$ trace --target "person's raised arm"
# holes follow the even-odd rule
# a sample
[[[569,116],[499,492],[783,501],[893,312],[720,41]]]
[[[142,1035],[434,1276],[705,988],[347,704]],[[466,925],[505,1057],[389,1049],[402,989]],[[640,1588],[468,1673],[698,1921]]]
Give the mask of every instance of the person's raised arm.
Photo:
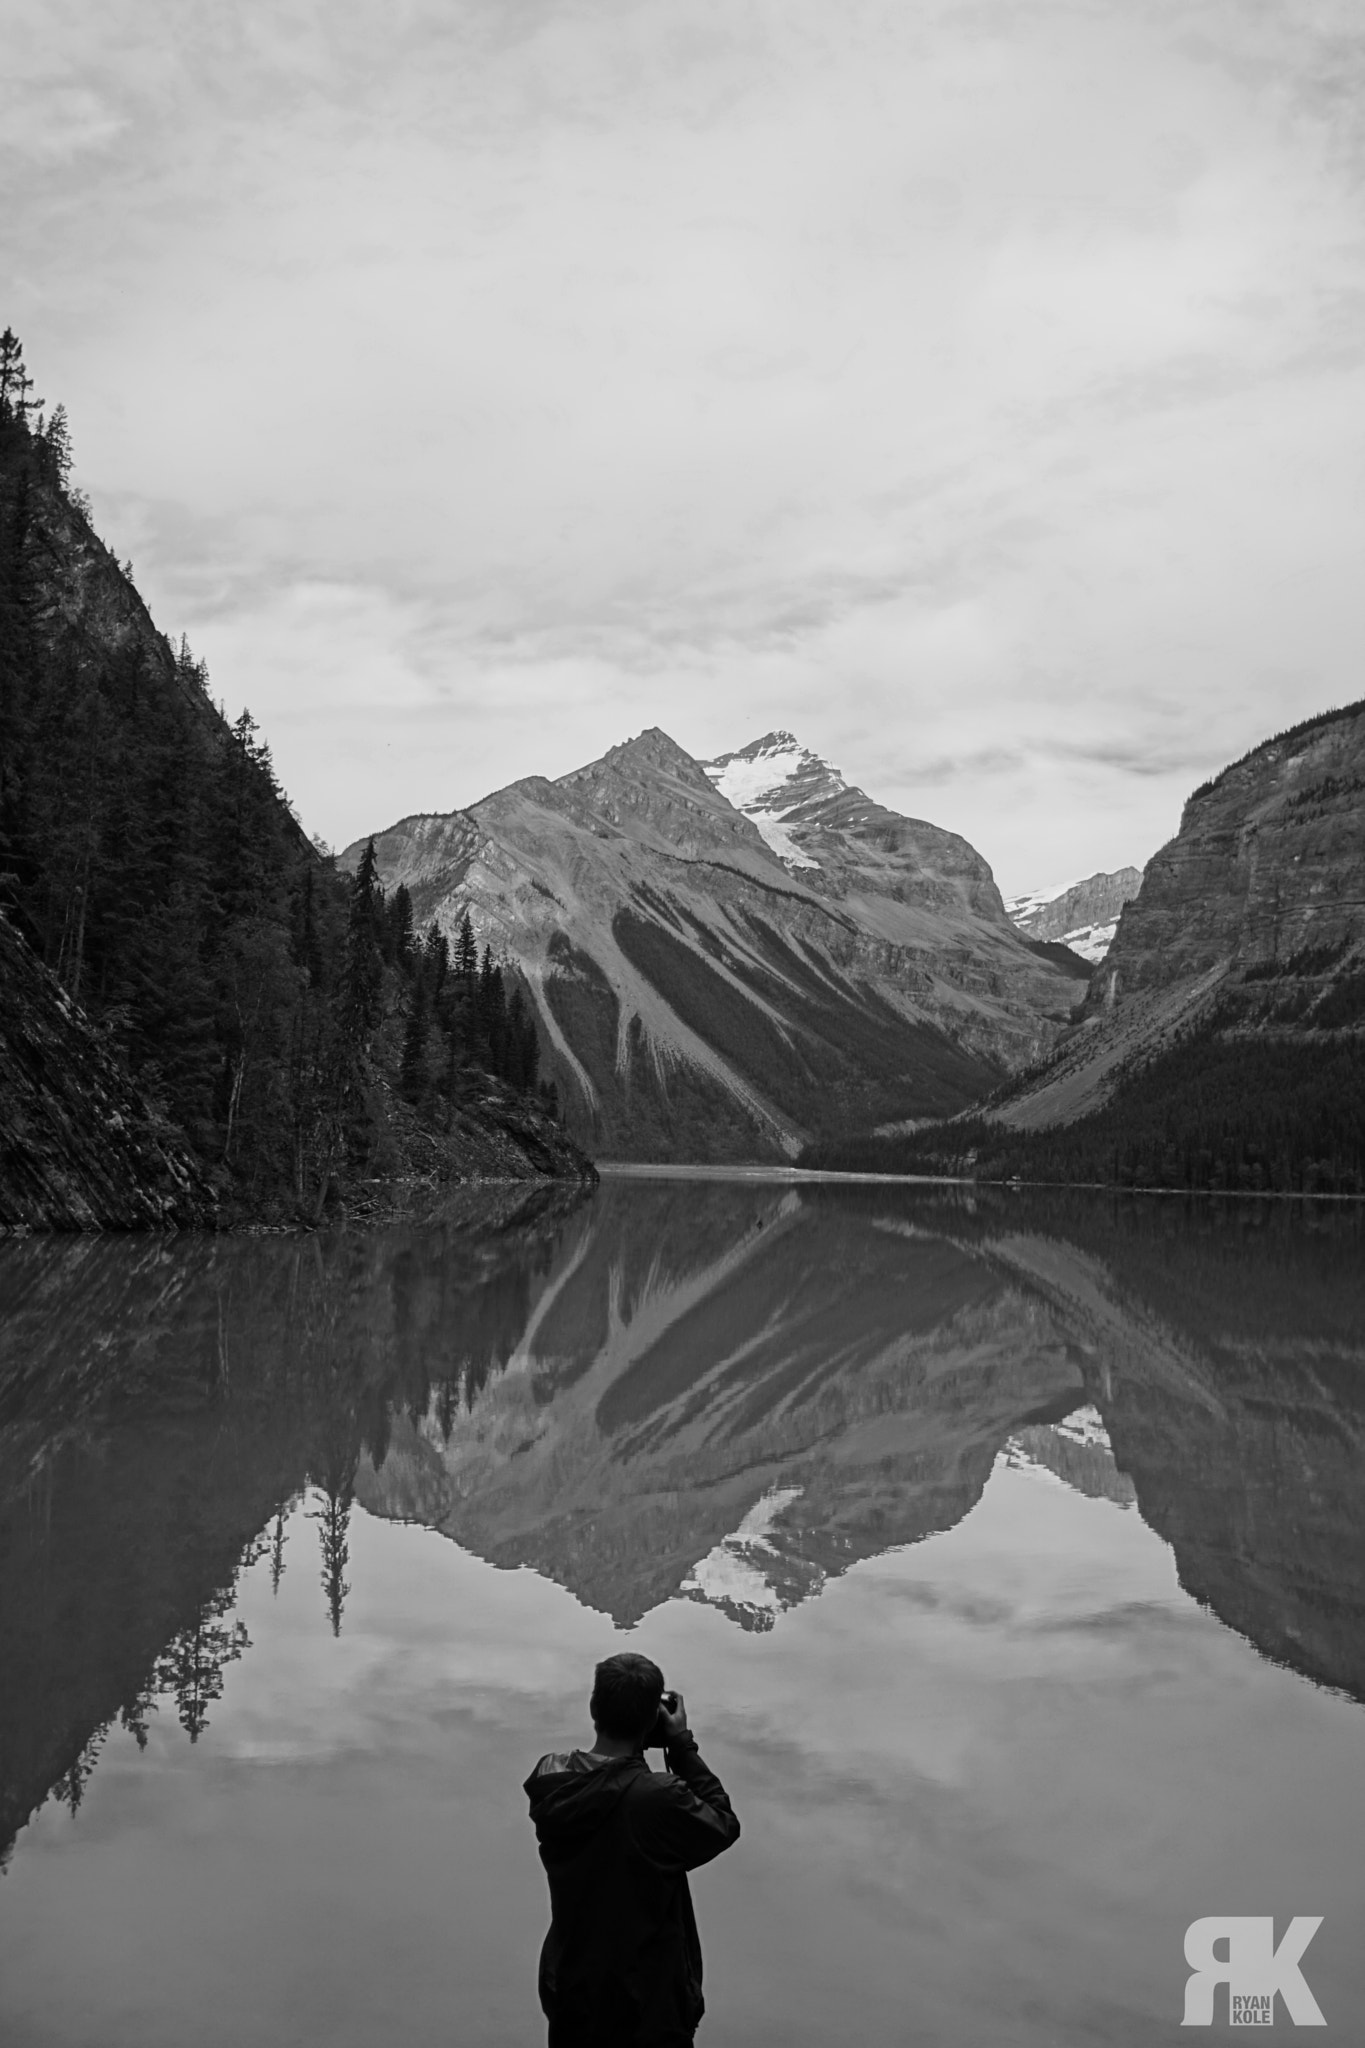
[[[736,1842],[741,1828],[721,1781],[706,1767],[687,1721],[685,1704],[680,1693],[665,1695],[650,1746],[661,1745],[672,1780],[665,1795],[650,1800],[645,1829],[646,1845],[659,1860],[690,1870],[702,1866]]]

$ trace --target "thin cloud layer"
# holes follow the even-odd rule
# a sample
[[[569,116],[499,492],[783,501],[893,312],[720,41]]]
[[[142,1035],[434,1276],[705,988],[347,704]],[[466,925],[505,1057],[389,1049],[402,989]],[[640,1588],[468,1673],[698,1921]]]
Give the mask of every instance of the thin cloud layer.
[[[649,723],[708,755],[786,724],[879,798],[967,833],[1012,889],[1149,856],[1198,779],[1271,729],[1360,691],[1365,230],[1360,199],[1365,35],[1354,0],[1246,7],[1240,0],[1013,0],[1007,5],[660,0],[158,9],[118,0],[33,10],[13,45],[0,138],[10,318],[46,391],[72,413],[79,476],[168,631],[187,630],[230,708],[250,704],[308,825],[341,842],[415,808],[450,808],[524,772],[559,773]]]

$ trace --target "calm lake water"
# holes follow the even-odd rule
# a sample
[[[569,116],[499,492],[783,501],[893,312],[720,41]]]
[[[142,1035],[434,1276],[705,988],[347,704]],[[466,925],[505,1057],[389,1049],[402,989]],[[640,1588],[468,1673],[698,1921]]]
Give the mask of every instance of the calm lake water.
[[[547,1905],[520,1782],[539,1753],[585,1740],[593,1661],[626,1644],[660,1661],[743,1818],[742,1842],[694,1881],[707,1967],[706,2048],[1184,2042],[1184,1928],[1208,1914],[1323,1915],[1303,1968],[1335,2039],[1365,2038],[1365,1248],[1360,1211],[869,1188],[619,1180],[584,1201],[489,1194],[427,1219],[327,1235],[0,1244],[0,1905],[0,2037],[8,2048],[508,2048],[542,2040],[533,1976]]]

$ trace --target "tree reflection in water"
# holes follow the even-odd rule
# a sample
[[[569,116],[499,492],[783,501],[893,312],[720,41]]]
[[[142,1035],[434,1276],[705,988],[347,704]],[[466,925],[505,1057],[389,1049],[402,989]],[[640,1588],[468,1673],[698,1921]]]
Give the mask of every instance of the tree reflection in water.
[[[307,1495],[330,1631],[342,1631],[354,1508],[434,1525],[495,1563],[529,1565],[625,1623],[672,1596],[714,1600],[747,1626],[765,1626],[854,1561],[954,1525],[977,1500],[1002,1449],[1137,1510],[1171,1545],[1186,1589],[1275,1660],[1365,1698],[1365,1523],[1359,1480],[1365,1410],[1362,1218],[1358,1208],[1114,1202],[1101,1198],[639,1183],[610,1186],[585,1205],[554,1190],[474,1196],[459,1210],[401,1224],[308,1237],[13,1242],[0,1255],[0,1846],[50,1793],[75,1809],[115,1722],[144,1744],[161,1700],[196,1742],[249,1640],[234,1611],[241,1574],[260,1561],[279,1591],[290,1511]],[[720,1586],[730,1564],[748,1569],[758,1604]],[[1058,1436],[1060,1419],[1084,1407],[1099,1433]]]

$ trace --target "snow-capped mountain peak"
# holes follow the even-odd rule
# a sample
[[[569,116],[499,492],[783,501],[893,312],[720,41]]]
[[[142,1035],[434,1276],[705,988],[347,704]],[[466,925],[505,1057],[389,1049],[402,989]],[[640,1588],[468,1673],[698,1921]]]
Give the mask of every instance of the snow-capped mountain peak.
[[[1103,959],[1113,938],[1123,905],[1137,893],[1142,881],[1141,870],[1129,867],[1006,899],[1005,910],[1016,926],[1031,938],[1061,942],[1095,965]]]
[[[821,864],[798,846],[786,821],[798,808],[840,794],[849,787],[836,767],[800,745],[792,733],[778,729],[742,748],[700,765],[725,799],[751,819],[768,845],[792,868],[816,868]]]
[[[1075,881],[1067,881],[1006,899],[1006,910],[1015,923],[1021,923],[1033,913],[1039,912],[1078,885]]]

